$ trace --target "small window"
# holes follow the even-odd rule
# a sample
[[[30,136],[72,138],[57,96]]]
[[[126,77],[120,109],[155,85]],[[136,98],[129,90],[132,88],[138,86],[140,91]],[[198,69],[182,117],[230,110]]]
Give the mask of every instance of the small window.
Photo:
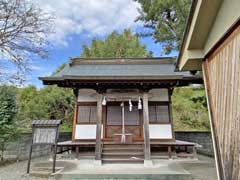
[[[155,104],[157,105],[149,105],[149,117],[150,123],[154,124],[169,123],[170,123],[169,108],[169,106],[167,105],[159,105]]]
[[[78,118],[77,123],[84,123],[89,124],[96,123],[97,119],[97,106],[91,105],[82,105],[78,106]]]

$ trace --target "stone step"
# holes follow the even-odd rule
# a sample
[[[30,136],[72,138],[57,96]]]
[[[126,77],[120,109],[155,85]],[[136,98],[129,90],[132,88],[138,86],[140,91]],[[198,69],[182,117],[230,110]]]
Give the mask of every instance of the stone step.
[[[31,170],[29,174],[30,176],[34,177],[45,178],[49,178],[51,176],[52,172],[53,171],[45,171],[35,170]]]
[[[52,167],[46,166],[33,166],[30,170],[30,171],[29,175],[34,177],[47,178],[51,176],[52,174]],[[55,167],[55,172],[59,172],[58,171],[63,169],[63,167]]]

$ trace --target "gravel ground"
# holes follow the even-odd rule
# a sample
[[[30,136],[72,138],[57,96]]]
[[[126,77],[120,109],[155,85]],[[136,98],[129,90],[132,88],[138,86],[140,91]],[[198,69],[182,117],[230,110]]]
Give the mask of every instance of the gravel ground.
[[[215,162],[213,158],[211,158],[204,156],[199,155],[198,154],[199,162],[193,163],[195,162],[180,163],[184,169],[191,173],[194,178],[194,180],[217,180],[217,174],[215,164]]]
[[[199,156],[200,161],[191,163],[192,162],[180,162],[184,169],[190,172],[194,178],[194,180],[217,180],[215,165],[214,160],[210,158],[203,156]],[[26,174],[27,166],[27,161],[21,161],[21,162],[9,164],[4,166],[0,166],[0,180],[52,180],[56,179],[54,177],[44,178],[29,176]],[[32,165],[37,162],[43,162],[47,160],[48,160],[49,156],[46,157],[36,158],[32,160]]]
[[[54,178],[44,178],[28,176],[26,173],[27,169],[27,161],[19,161],[21,162],[12,163],[4,166],[0,166],[0,180],[46,180],[46,179],[50,180],[54,180]],[[46,160],[50,157],[40,157],[42,158],[38,158],[32,159],[32,162],[30,163],[34,164],[36,162],[43,161],[41,160]]]

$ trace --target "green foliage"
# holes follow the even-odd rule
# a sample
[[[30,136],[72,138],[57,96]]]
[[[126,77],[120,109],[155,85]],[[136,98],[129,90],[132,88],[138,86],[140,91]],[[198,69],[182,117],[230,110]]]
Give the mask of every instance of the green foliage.
[[[14,88],[12,87],[5,86],[1,86],[0,89],[0,129],[2,130],[6,127],[12,124],[16,113],[16,97]]]
[[[71,89],[62,88],[55,86],[47,86],[41,89],[42,90],[37,90],[34,86],[30,86],[25,88],[19,89],[18,96],[18,105],[19,109],[17,114],[17,118],[20,123],[19,127],[30,127],[31,123],[31,120],[36,119],[59,119],[63,120],[67,127],[72,122],[74,103],[74,96]]]
[[[178,50],[180,45],[184,30],[186,21],[188,14],[191,0],[135,0],[141,4],[141,9],[139,9],[140,14],[136,21],[142,21],[144,24],[144,26],[151,29],[151,32],[141,34],[144,36],[152,36],[155,40],[155,42],[160,42],[163,46],[163,50],[165,54],[169,54],[173,50]]]
[[[83,50],[81,54],[81,57],[86,58],[103,58],[108,57],[112,58],[125,57],[150,57],[152,56],[152,52],[148,52],[145,45],[141,45],[139,39],[137,35],[132,33],[131,31],[126,29],[122,34],[120,34],[116,32],[112,32],[105,40],[101,40],[93,39],[89,47],[85,45],[82,46]]]
[[[3,153],[5,148],[5,144],[14,137],[15,137],[17,133],[17,129],[15,123],[15,116],[17,111],[16,100],[16,90],[14,87],[8,86],[0,86],[0,142],[1,156],[1,160],[3,160]]]
[[[185,88],[175,88],[174,91],[172,98],[173,106],[173,114],[174,126],[174,130],[185,131],[198,131],[202,130],[204,131],[208,131],[210,130],[210,126],[207,109],[207,104],[204,90],[202,87],[198,88],[195,88],[187,87]]]

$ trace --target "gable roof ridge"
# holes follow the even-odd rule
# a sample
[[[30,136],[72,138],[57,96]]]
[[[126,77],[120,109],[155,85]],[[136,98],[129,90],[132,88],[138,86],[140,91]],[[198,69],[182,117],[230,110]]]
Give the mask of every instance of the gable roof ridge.
[[[175,57],[156,57],[154,58],[72,58],[69,64],[71,66],[75,65],[92,64],[97,65],[118,64],[124,64],[129,65],[134,64],[138,65],[143,64],[147,65],[147,64],[151,65],[152,64],[174,64],[175,60],[174,62]]]

